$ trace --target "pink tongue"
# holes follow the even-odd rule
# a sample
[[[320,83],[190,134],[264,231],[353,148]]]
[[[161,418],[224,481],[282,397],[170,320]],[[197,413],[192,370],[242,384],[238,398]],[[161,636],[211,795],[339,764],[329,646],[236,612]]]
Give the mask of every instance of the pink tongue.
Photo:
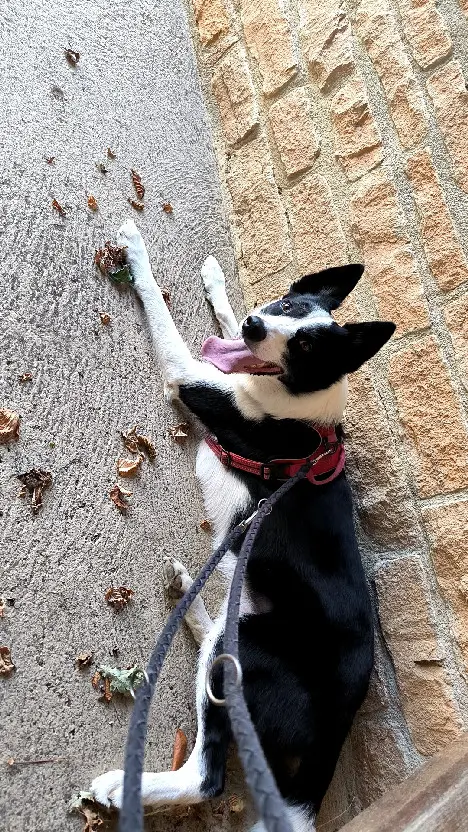
[[[202,345],[202,357],[211,363],[223,372],[228,374],[233,372],[276,374],[281,372],[281,368],[269,362],[264,362],[254,356],[242,339],[230,340],[223,339],[216,336],[209,336]]]

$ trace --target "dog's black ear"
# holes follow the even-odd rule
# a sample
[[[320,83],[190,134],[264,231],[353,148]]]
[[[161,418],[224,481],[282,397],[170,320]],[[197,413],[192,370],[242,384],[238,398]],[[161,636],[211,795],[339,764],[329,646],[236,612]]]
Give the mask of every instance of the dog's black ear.
[[[384,322],[376,321],[371,322],[352,324],[345,324],[342,328],[347,332],[346,367],[345,372],[350,373],[356,371],[364,363],[375,355],[390,338],[393,334],[396,328],[395,324],[391,322]]]
[[[338,308],[343,301],[356,285],[363,273],[365,267],[361,264],[350,264],[342,266],[330,268],[303,277],[292,285],[290,291],[301,294],[308,293],[320,296],[323,304],[329,311]]]

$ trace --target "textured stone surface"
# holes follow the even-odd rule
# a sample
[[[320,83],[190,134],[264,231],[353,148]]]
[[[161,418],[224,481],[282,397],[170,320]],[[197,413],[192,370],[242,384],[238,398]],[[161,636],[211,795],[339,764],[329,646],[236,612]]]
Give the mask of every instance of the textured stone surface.
[[[312,121],[310,100],[304,88],[299,88],[284,96],[277,102],[270,107],[268,114],[277,147],[287,175],[294,175],[311,167],[320,150],[320,140]]]
[[[278,90],[297,73],[297,59],[293,47],[290,25],[285,13],[283,0],[240,0],[242,22],[247,45],[252,55],[256,58],[263,80],[263,90],[266,95],[270,95]]]
[[[360,525],[373,542],[384,549],[390,547],[402,550],[412,547],[419,547],[420,531],[411,498],[397,462],[398,456],[383,408],[373,387],[369,370],[365,367],[349,377],[349,397],[345,420],[346,442],[348,453],[348,472],[353,486]]]
[[[446,366],[441,359],[435,339],[431,336],[423,339],[393,356],[390,362],[389,377],[395,393],[399,414],[404,433],[404,441],[419,495],[425,497],[457,490],[468,486],[468,440],[462,421],[458,404],[452,389]]]
[[[404,754],[405,738],[401,731],[373,720],[365,720],[361,718],[356,721],[351,734],[354,758],[358,763],[359,776],[356,778],[357,794],[363,809],[380,797],[388,788],[399,783],[412,772]]]
[[[428,325],[427,308],[413,253],[408,243],[408,238],[404,229],[404,220],[394,182],[382,167],[364,177],[354,186],[351,204],[351,230],[362,252],[367,274],[370,279],[381,317],[395,322],[397,326],[397,335],[424,327]]]
[[[424,510],[422,516],[428,532],[431,543],[431,553],[438,582],[442,593],[453,612],[453,634],[459,645],[467,670],[468,668],[468,505],[468,500]]]
[[[355,66],[351,27],[342,0],[324,0],[320,4],[314,0],[302,0],[299,4],[302,42],[311,76],[323,90],[338,77],[349,74]]]
[[[419,559],[415,557],[404,557],[382,564],[376,571],[375,577],[382,628],[393,659],[404,712],[415,745],[421,754],[428,755],[435,753],[457,737],[462,728],[461,719],[443,663],[444,656],[433,628],[432,616],[429,605],[429,588]]]
[[[197,25],[200,40],[205,46],[229,32],[230,24],[230,19],[228,10],[224,0],[192,0],[195,18]]]
[[[267,143],[263,137],[259,137],[232,153],[227,162],[227,183],[231,194],[234,211],[234,222],[238,237],[240,265],[246,272],[248,278],[253,282],[268,274],[279,270],[290,261],[290,251],[286,218],[274,178],[271,158]]]
[[[311,175],[288,191],[288,212],[291,224],[293,240],[300,272],[304,274],[347,262],[346,242],[328,182],[322,175]]]
[[[331,102],[331,116],[334,129],[334,137],[335,155],[341,164],[349,180],[356,180],[364,174],[381,163],[383,159],[383,151],[380,133],[369,108],[365,84],[361,78],[355,77],[338,90]]]
[[[421,91],[416,80],[403,44],[398,32],[397,21],[386,0],[361,0],[357,8],[355,19],[357,32],[362,39],[381,81],[388,101],[389,111],[395,125],[400,141],[405,148],[410,148],[419,143],[427,132],[426,112]]]
[[[255,92],[244,49],[236,44],[215,67],[212,77],[212,90],[216,99],[225,137],[229,143],[234,143],[244,138],[251,129],[260,122]]]
[[[430,151],[427,149],[418,151],[409,157],[406,164],[406,172],[411,182],[420,222],[421,234],[429,265],[434,276],[443,290],[451,290],[468,279],[468,266],[457,234],[434,166]]]
[[[233,280],[233,252],[217,180],[217,169],[184,9],[179,1],[117,3],[106,0],[25,4],[12,0],[2,21],[1,62],[3,68],[1,153],[4,160],[1,182],[3,260],[0,381],[0,401],[23,414],[19,442],[0,453],[0,595],[16,599],[0,622],[0,644],[10,645],[17,670],[10,678],[0,677],[0,826],[4,832],[83,832],[84,819],[67,813],[71,795],[107,769],[121,768],[132,701],[115,699],[108,707],[91,687],[92,668],[76,671],[73,661],[79,652],[93,650],[95,662],[126,665],[137,661],[144,665],[169,612],[163,589],[163,555],[176,551],[195,572],[209,554],[210,540],[197,529],[204,514],[194,475],[194,446],[180,449],[165,434],[181,417],[164,403],[162,382],[141,308],[133,293],[118,290],[94,269],[94,249],[112,237],[131,209],[126,200],[132,193],[129,168],[138,170],[146,187],[145,210],[138,217],[157,276],[171,292],[175,320],[196,355],[215,324],[204,299],[199,269],[208,254],[215,254],[224,266],[237,312],[242,310],[241,296]],[[155,771],[169,769],[176,728],[183,727],[192,746],[196,730],[194,684],[196,649],[182,629],[163,671],[151,713],[145,765]],[[116,476],[115,462],[123,450],[119,431],[137,424],[154,440],[159,456],[129,485],[134,494],[127,517],[120,514],[107,496]],[[36,466],[53,472],[53,486],[45,493],[42,512],[33,517],[28,500],[19,500],[17,474]],[[104,602],[103,593],[112,581],[135,589],[134,603],[118,616]],[[147,820],[147,832],[180,832],[182,823],[162,814]],[[190,830],[220,830],[208,804],[199,820],[190,819]],[[64,760],[48,765],[6,767],[10,755],[18,760],[59,756]],[[76,70],[68,65],[62,50],[68,43],[82,54]],[[53,196],[70,208],[64,220],[50,209]],[[100,210],[92,215],[86,206],[86,192],[95,194]],[[109,312],[112,323],[102,327],[97,311]],[[163,198],[173,203],[171,217],[160,210]],[[19,374],[32,372],[31,384],[18,384]],[[243,779],[229,777],[229,787],[237,792]],[[110,172],[103,176],[94,165],[102,159]],[[219,596],[213,585],[208,594],[215,607]],[[118,154],[113,162],[105,156],[108,145]],[[54,155],[56,164],[47,165],[43,157]],[[118,658],[109,652],[117,644]]]
[[[463,296],[448,303],[445,309],[445,315],[457,360],[459,364],[460,371],[463,383],[468,389],[468,295],[464,294]]]
[[[459,186],[468,193],[468,93],[460,65],[457,61],[450,61],[431,75],[427,80],[427,87],[433,102],[439,124],[445,140],[446,146],[452,160],[455,178]]]
[[[452,43],[443,18],[432,0],[397,0],[401,12],[404,33],[412,49],[414,57],[421,67],[425,69],[451,54],[452,50]]]

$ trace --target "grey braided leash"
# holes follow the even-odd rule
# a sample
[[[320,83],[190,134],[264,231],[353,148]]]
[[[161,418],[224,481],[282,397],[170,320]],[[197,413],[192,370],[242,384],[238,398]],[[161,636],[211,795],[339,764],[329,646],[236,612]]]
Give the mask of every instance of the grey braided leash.
[[[141,801],[141,785],[148,718],[152,698],[162,665],[179,625],[190,606],[205,584],[217,565],[236,541],[249,529],[240,551],[230,589],[224,637],[224,649],[232,661],[226,663],[224,678],[224,690],[233,733],[237,743],[247,782],[256,806],[268,832],[292,832],[285,805],[278,791],[275,780],[266,760],[248,711],[238,673],[238,625],[240,601],[247,562],[257,534],[263,521],[277,501],[300,480],[305,478],[309,470],[323,457],[331,453],[332,448],[311,462],[306,463],[295,476],[287,480],[267,500],[262,500],[254,514],[236,526],[209,559],[183,597],[171,613],[152,653],[148,665],[145,683],[138,688],[130,722],[126,746],[123,794],[123,804],[119,820],[119,832],[143,832],[143,807]]]

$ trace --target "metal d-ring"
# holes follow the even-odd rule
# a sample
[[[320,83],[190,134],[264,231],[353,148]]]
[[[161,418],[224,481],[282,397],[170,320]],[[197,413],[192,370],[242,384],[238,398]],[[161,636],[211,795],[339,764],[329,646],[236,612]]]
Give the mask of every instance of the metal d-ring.
[[[215,697],[212,691],[211,684],[211,675],[215,666],[226,660],[228,660],[232,662],[235,668],[237,674],[235,683],[236,687],[240,687],[242,683],[242,669],[238,659],[231,654],[223,653],[216,657],[208,668],[206,673],[205,688],[208,697],[213,704],[219,706],[223,706],[226,704],[226,700]]]
[[[150,683],[149,678],[147,672],[143,669],[141,672],[144,678],[147,685],[151,684]],[[130,694],[135,701],[136,696],[135,691],[132,685],[131,686],[130,684],[129,689]]]

